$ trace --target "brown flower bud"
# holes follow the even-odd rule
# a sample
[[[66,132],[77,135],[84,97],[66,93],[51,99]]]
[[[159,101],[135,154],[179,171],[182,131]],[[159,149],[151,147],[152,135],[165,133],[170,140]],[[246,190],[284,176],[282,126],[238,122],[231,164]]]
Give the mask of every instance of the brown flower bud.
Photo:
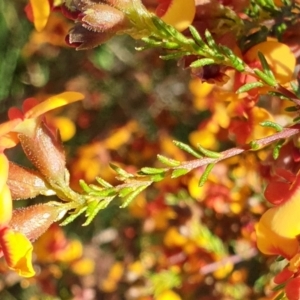
[[[52,186],[66,186],[66,179],[65,156],[61,141],[59,135],[55,136],[46,126],[43,122],[37,127],[35,134],[32,138],[22,133],[18,134],[18,137],[25,153],[28,158],[32,163],[45,178],[46,181]]]
[[[12,200],[19,200],[24,199],[33,198],[40,194],[45,195],[53,195],[56,193],[45,185],[46,184],[41,176],[38,172],[20,166],[9,161],[9,171],[8,175],[7,184],[11,192]]]
[[[58,206],[48,203],[46,204],[40,204],[31,206],[24,208],[14,210],[13,213],[12,218],[9,224],[10,228],[16,231],[23,233],[30,241],[34,241],[40,236],[48,229],[51,224],[58,220],[63,216],[65,212]]]
[[[102,1],[108,4],[100,3],[96,3],[90,0],[88,1],[73,0],[68,6],[75,9],[75,11],[71,12],[72,17],[77,15],[77,21],[80,21],[70,31],[66,39],[66,41],[69,45],[74,46],[79,50],[92,48],[105,42],[121,31],[130,28],[130,23],[126,16],[125,11],[120,10],[119,7],[112,5],[110,2],[117,4],[118,1]],[[64,14],[68,16],[67,8],[63,9]]]
[[[127,20],[125,14],[115,8],[102,4],[97,4],[99,5],[87,6],[84,12],[81,20],[83,23],[83,27],[93,31],[99,32],[103,32],[107,31],[116,32],[120,30],[125,29],[127,24]]]
[[[90,49],[104,43],[113,37],[114,33],[108,32],[103,32],[101,33],[90,31],[82,26],[82,24],[78,23],[69,31],[69,33],[66,37],[66,43],[70,46],[74,47],[78,50]]]

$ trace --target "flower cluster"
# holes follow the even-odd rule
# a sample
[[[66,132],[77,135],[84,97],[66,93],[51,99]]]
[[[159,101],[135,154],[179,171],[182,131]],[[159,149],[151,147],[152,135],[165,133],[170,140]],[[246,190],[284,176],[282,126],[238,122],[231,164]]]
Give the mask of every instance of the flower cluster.
[[[33,248],[30,242],[37,239],[54,222],[60,219],[65,212],[54,204],[50,203],[45,204],[33,205],[26,208],[17,209],[13,209],[12,200],[26,199],[35,197],[40,194],[45,195],[52,195],[56,193],[52,189],[65,185],[66,178],[65,159],[63,151],[60,144],[59,136],[53,132],[48,128],[42,115],[47,111],[82,99],[82,95],[74,92],[66,92],[49,98],[45,101],[39,104],[35,99],[31,98],[24,101],[23,108],[23,112],[14,107],[9,110],[9,116],[11,120],[1,124],[1,167],[1,251],[10,269],[14,270],[22,276],[29,277],[35,274],[32,264],[32,252]],[[5,149],[13,147],[20,142],[24,152],[28,158],[36,168],[36,172],[19,166],[9,161],[3,152]]]
[[[3,63],[0,74],[0,88],[1,114],[8,114],[9,121],[0,124],[0,253],[6,266],[0,264],[0,273],[8,274],[7,267],[22,276],[17,280],[21,293],[14,298],[22,298],[35,288],[45,295],[66,299],[124,298],[129,300],[256,299],[299,300],[300,274],[299,234],[300,148],[299,36],[300,12],[299,1],[175,0],[30,0],[25,8],[26,16],[35,26],[28,25],[20,4],[4,1],[4,13],[0,12],[0,37],[11,37],[7,46],[0,46]],[[52,93],[57,90],[76,91],[62,93],[38,102],[39,95]],[[0,283],[0,299],[4,289],[9,290],[9,276],[4,276]],[[62,111],[60,107],[82,99],[84,93],[85,105],[73,105]],[[11,99],[17,102],[24,98],[22,110],[12,107]],[[127,37],[112,39],[116,35],[130,36],[133,40]],[[161,50],[159,59],[156,51],[148,51],[154,48]],[[74,52],[73,48],[92,51]],[[178,60],[178,65],[170,63],[172,59]],[[58,225],[68,225],[64,230]]]

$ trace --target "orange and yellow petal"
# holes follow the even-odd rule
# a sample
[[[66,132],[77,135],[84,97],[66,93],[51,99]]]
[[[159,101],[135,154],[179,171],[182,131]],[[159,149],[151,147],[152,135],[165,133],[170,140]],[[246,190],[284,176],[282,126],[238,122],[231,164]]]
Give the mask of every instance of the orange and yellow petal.
[[[76,127],[73,121],[66,117],[60,116],[61,117],[56,117],[51,120],[51,123],[59,130],[61,139],[63,141],[67,141],[69,140],[75,135],[76,131]]]
[[[160,14],[160,16],[164,22],[175,27],[177,30],[182,31],[188,28],[189,24],[190,26],[193,21],[195,16],[196,9],[194,0],[171,0],[168,6],[164,3],[160,5],[164,6],[168,7],[167,8],[163,15]],[[159,6],[158,9],[159,11]]]
[[[0,228],[7,225],[11,219],[12,215],[12,200],[10,191],[7,185],[6,186],[5,184],[0,192]]]
[[[84,95],[80,93],[76,92],[64,92],[59,94],[58,94],[49,98],[45,101],[32,108],[25,113],[25,118],[36,118],[47,112],[56,108],[64,106],[83,99]]]
[[[0,153],[0,192],[2,191],[6,183],[8,175],[9,167],[9,163],[7,157],[2,153]]]
[[[42,31],[46,25],[50,14],[51,8],[49,1],[50,0],[30,0],[30,3],[32,8],[33,16],[33,20],[35,28],[38,31]]]
[[[296,239],[290,239],[284,238],[278,235],[271,230],[269,226],[260,221],[255,228],[256,232],[257,244],[258,249],[263,253],[267,255],[280,255],[289,258],[297,253],[298,247],[298,243]]]
[[[260,251],[266,254],[281,255],[287,257],[293,257],[297,252],[299,245],[297,237],[300,233],[300,225],[299,212],[300,208],[299,191],[297,190],[290,199],[283,204],[272,208],[265,212],[256,226],[257,244]]]
[[[35,272],[32,265],[32,253],[33,247],[29,240],[22,233],[16,232],[6,227],[1,233],[0,239],[0,243],[4,256],[9,268],[17,273],[23,277],[31,277],[35,275]]]

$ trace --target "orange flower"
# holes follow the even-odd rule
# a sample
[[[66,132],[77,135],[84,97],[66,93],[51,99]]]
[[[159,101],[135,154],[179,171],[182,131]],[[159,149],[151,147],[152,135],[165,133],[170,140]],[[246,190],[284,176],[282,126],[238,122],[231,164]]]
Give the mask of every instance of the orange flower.
[[[269,192],[269,187],[267,187],[265,196],[270,197],[274,196],[282,198],[280,204],[270,209],[265,212],[256,226],[257,241],[257,245],[260,251],[266,254],[273,255],[280,255],[290,259],[298,252],[299,244],[297,237],[300,233],[300,222],[299,217],[300,203],[299,199],[300,193],[299,185],[300,181],[299,173],[293,183],[285,183],[285,185],[279,184],[276,192],[272,193]],[[272,181],[269,185],[275,190],[276,186]],[[275,199],[273,203],[280,202]]]
[[[26,277],[34,276],[34,271],[31,262],[32,245],[26,237],[21,233],[11,230],[8,225],[12,217],[12,200],[10,191],[6,183],[8,175],[9,164],[7,159],[3,152],[7,147],[14,146],[15,144],[14,140],[10,140],[8,135],[10,130],[14,129],[21,120],[16,118],[15,120],[4,123],[0,125],[0,198],[0,255],[4,256],[9,268],[15,271],[20,275]]]
[[[10,191],[7,184],[9,165],[8,158],[2,153],[5,149],[15,146],[18,141],[15,133],[22,133],[25,137],[27,133],[29,137],[34,136],[40,127],[41,119],[42,114],[50,110],[82,99],[83,95],[72,92],[66,92],[50,98],[37,106],[34,99],[24,102],[24,114],[16,109],[11,109],[9,113],[11,120],[0,125],[0,245],[1,255],[4,256],[9,268],[15,271],[20,275],[26,277],[32,277],[35,273],[32,266],[31,257],[33,248],[27,236],[33,241],[56,220],[60,212],[56,207],[47,204],[36,206],[32,206],[26,209],[15,211],[12,210],[12,200]],[[38,221],[35,219],[42,214]]]
[[[164,20],[168,24],[174,26],[177,30],[182,31],[186,29],[192,23],[195,16],[196,9],[194,0],[158,0],[159,4],[156,10],[156,14]]]
[[[247,51],[244,57],[246,63],[249,63],[249,66],[260,67],[260,62],[258,56],[258,52],[261,52],[265,57],[270,67],[279,83],[283,84],[291,81],[294,71],[296,63],[296,59],[294,55],[288,46],[282,43],[275,41],[266,41],[256,45]]]

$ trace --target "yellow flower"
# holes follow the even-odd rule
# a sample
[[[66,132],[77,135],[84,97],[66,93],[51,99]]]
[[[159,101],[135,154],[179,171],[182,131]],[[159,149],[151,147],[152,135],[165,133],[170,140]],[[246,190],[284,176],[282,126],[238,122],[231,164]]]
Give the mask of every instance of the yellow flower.
[[[296,58],[287,45],[276,41],[265,41],[254,46],[246,53],[244,57],[246,62],[250,64],[257,62],[259,63],[258,52],[261,52],[265,57],[270,67],[279,83],[283,84],[291,81],[294,71],[296,63]]]
[[[21,276],[26,277],[31,277],[35,275],[35,272],[33,268],[31,260],[33,247],[31,243],[22,233],[16,232],[11,229],[7,227],[3,230],[1,230],[0,239],[0,245],[6,261],[10,269],[16,272]]]
[[[273,255],[281,255],[287,258],[293,257],[298,252],[299,244],[297,237],[300,233],[300,221],[299,217],[300,205],[299,196],[300,198],[300,190],[298,186],[299,182],[299,177],[292,186],[287,200],[283,203],[270,209],[265,212],[256,226],[257,244],[260,251],[266,254]]]
[[[158,1],[162,3],[158,7],[156,11],[157,15],[161,17],[163,21],[170,25],[174,26],[177,30],[182,31],[186,29],[193,22],[195,15],[196,9],[194,0],[172,0],[170,1]]]
[[[33,269],[31,260],[33,247],[31,243],[23,233],[19,232],[19,228],[18,221],[25,222],[26,216],[17,217],[13,222],[12,200],[10,191],[7,185],[8,171],[8,160],[2,152],[7,148],[17,145],[17,139],[14,132],[24,132],[30,135],[34,133],[40,123],[41,116],[47,111],[66,104],[83,99],[82,95],[78,93],[66,92],[50,98],[44,102],[38,105],[30,99],[24,105],[26,111],[24,117],[21,112],[16,109],[12,109],[9,114],[13,120],[0,124],[0,249],[8,265],[8,267],[16,272],[21,276],[28,277],[34,276],[35,273]],[[41,209],[42,205],[39,208],[31,207],[33,211]],[[31,209],[21,211],[26,215]],[[30,233],[30,228],[25,228],[24,232]]]

